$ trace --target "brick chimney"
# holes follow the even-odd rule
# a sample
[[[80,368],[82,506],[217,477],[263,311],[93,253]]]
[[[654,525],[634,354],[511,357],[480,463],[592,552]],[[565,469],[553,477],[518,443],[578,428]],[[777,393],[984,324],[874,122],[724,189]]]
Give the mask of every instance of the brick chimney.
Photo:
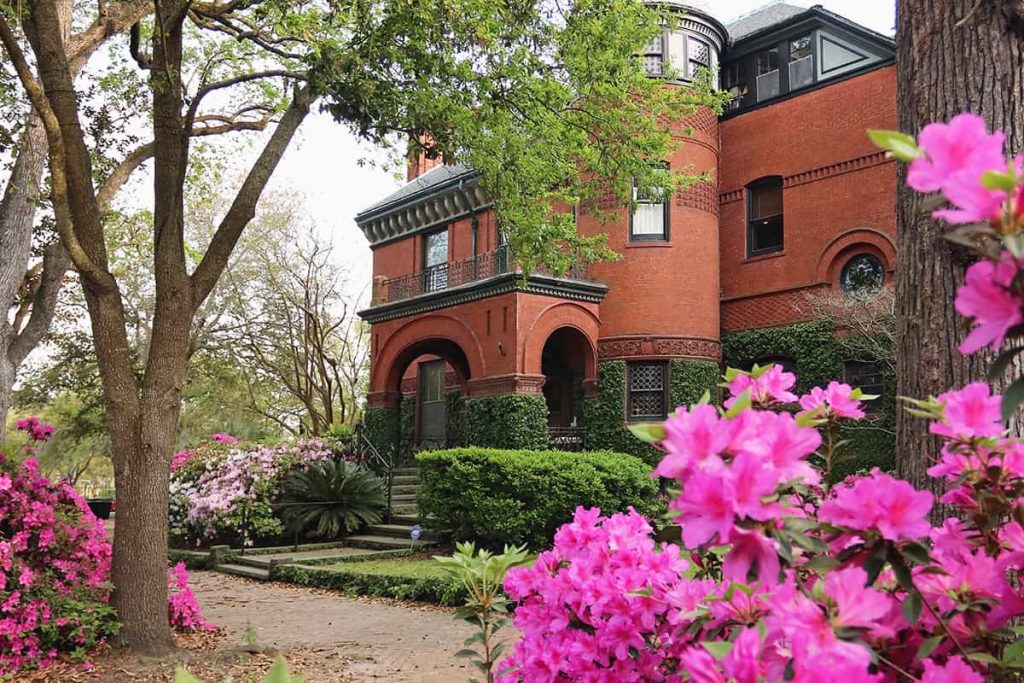
[[[410,182],[423,174],[444,163],[441,153],[433,148],[431,136],[423,135],[417,140],[411,138],[408,147],[407,172],[407,181]]]

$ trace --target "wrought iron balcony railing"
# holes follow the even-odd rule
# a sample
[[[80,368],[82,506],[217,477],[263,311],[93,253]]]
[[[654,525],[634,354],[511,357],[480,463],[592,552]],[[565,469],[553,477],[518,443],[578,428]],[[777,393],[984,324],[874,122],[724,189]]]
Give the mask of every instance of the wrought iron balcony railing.
[[[504,246],[495,251],[483,253],[469,258],[428,267],[421,272],[389,279],[385,281],[385,299],[383,303],[393,303],[431,292],[439,291],[486,279],[514,271],[516,267],[512,261],[508,247]],[[573,268],[569,274],[562,276],[571,279],[585,279],[586,273],[584,268]],[[535,272],[551,275],[549,271],[539,268]]]

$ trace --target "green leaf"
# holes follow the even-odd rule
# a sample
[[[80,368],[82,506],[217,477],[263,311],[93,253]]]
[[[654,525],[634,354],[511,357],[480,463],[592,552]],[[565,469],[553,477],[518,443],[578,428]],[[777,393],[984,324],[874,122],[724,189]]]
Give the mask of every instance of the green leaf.
[[[191,675],[183,667],[177,667],[175,674],[175,683],[203,683],[203,682]]]
[[[273,663],[263,683],[292,683],[291,677],[287,666],[283,658],[278,657]]]
[[[917,592],[911,592],[905,599],[902,605],[902,612],[907,621],[910,625],[914,625],[920,616],[922,608],[922,604],[920,596]]]
[[[944,639],[944,635],[938,635],[929,638],[922,642],[917,651],[915,658],[917,660],[922,660],[929,656],[938,646]]]
[[[735,398],[733,405],[725,412],[725,417],[730,418],[734,418],[744,411],[748,409],[752,406],[751,393],[749,389],[748,389]]]
[[[1024,400],[1024,378],[1018,378],[1008,387],[1004,393],[1001,405],[1002,419],[1006,421],[1010,420],[1013,416],[1017,408]]]
[[[1001,352],[993,362],[989,370],[988,377],[990,381],[995,381],[1003,376],[1006,370],[1015,357],[1024,351],[1024,345],[1018,345]]]
[[[646,443],[657,443],[665,440],[666,436],[663,423],[644,423],[642,424],[629,425],[629,429],[637,438]]]
[[[720,660],[730,653],[733,647],[733,643],[722,641],[704,641],[700,643],[711,655]]]
[[[1003,653],[1003,661],[1008,663],[1012,662],[1016,662],[1021,659],[1024,654],[1024,640],[1018,640],[1006,647]]]
[[[867,135],[875,145],[890,152],[893,157],[905,162],[912,161],[925,155],[913,137],[897,131],[869,129]]]
[[[481,655],[475,650],[466,648],[457,652],[455,655],[456,658],[477,658]]]
[[[920,543],[910,542],[903,545],[901,549],[904,556],[912,561],[916,564],[925,565],[932,563],[928,549]]]
[[[1017,183],[1015,174],[990,170],[983,173],[981,179],[981,183],[986,189],[993,190],[1000,190],[1010,192],[1016,189]]]

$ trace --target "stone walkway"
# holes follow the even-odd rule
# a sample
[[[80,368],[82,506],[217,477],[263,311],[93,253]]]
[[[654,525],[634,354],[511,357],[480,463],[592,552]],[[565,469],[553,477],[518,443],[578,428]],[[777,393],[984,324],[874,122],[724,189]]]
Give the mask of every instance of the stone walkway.
[[[349,598],[337,593],[275,583],[262,583],[211,572],[194,572],[192,584],[206,617],[227,632],[228,642],[242,643],[247,626],[255,631],[259,643],[286,651],[290,648],[319,649],[332,656],[340,655],[350,661],[348,673],[354,681],[387,681],[397,683],[465,683],[475,674],[467,662],[453,658],[472,631],[469,625],[455,620],[452,611],[429,606],[378,600]],[[322,683],[312,677],[309,683]]]

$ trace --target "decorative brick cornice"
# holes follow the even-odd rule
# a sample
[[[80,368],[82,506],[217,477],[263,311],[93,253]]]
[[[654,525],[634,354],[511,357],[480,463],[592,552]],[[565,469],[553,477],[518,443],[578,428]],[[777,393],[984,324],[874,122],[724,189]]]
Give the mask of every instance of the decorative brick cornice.
[[[707,359],[720,362],[722,355],[721,345],[718,340],[692,337],[629,336],[598,339],[598,360],[657,357],[661,358],[684,357]]]
[[[544,375],[508,374],[482,378],[469,381],[467,385],[469,398],[475,398],[514,393],[520,393],[537,394],[541,393],[546,379]]]
[[[445,290],[428,293],[396,302],[372,307],[359,312],[360,317],[372,324],[446,308],[498,295],[517,292],[545,295],[563,299],[591,303],[601,303],[609,289],[606,285],[589,281],[558,278],[534,273],[524,282],[525,276],[519,273],[508,273]]]
[[[367,395],[367,406],[373,408],[390,408],[398,406],[401,399],[401,393],[392,391],[381,391],[377,392],[369,392]]]
[[[783,178],[783,188],[790,188],[889,163],[894,163],[892,159],[887,158],[884,151],[875,153],[804,171]],[[744,188],[739,188],[720,192],[719,197],[719,204],[722,205],[743,199]]]

